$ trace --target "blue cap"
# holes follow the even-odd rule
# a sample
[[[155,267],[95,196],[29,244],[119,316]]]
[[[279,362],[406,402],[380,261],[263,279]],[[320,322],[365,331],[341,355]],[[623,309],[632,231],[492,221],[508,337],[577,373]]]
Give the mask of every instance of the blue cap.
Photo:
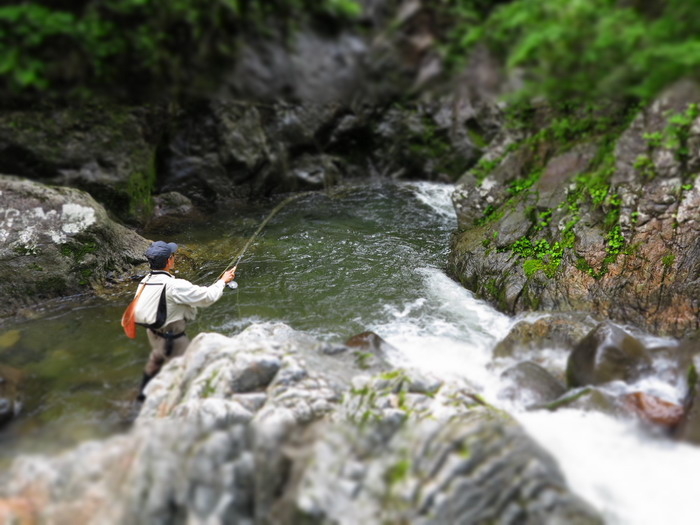
[[[169,257],[178,250],[178,245],[174,243],[167,243],[163,241],[154,241],[144,254],[148,259],[162,257],[167,258]]]

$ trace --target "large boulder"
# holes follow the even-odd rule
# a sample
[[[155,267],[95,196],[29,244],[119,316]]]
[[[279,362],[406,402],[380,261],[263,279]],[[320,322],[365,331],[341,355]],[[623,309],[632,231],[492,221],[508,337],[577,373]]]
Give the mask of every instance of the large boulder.
[[[0,316],[16,312],[18,308],[36,304],[48,299],[82,293],[98,287],[108,278],[115,279],[131,270],[134,264],[145,262],[144,254],[149,242],[132,231],[112,221],[104,208],[85,192],[75,189],[53,187],[14,177],[0,175],[0,295],[3,299],[0,309]]]
[[[532,129],[532,135],[522,140],[497,139],[490,144],[482,160],[460,180],[452,197],[460,226],[452,241],[449,267],[452,274],[467,287],[505,311],[513,313],[535,310],[581,311],[636,326],[652,333],[681,337],[700,326],[700,223],[696,212],[700,204],[700,179],[695,176],[700,165],[700,86],[692,82],[681,82],[660,95],[657,100],[632,118],[613,105],[603,115],[570,115]],[[625,122],[625,117],[632,122],[619,129],[607,127],[604,135],[592,128],[580,133],[573,121],[597,125],[607,122]]]
[[[634,381],[652,369],[651,357],[643,344],[637,339],[622,329],[608,322],[600,324],[578,343],[569,357],[567,365],[567,383],[573,387],[592,385],[598,385],[617,380],[628,382]]]
[[[506,337],[497,343],[493,351],[494,358],[513,358],[517,359],[532,358],[546,349],[560,349],[570,351],[582,339],[586,336],[595,325],[594,321],[587,316],[583,316],[566,313],[555,314],[557,313],[530,320],[521,320],[513,326]]]
[[[171,360],[146,389],[147,399],[132,430],[107,440],[86,443],[55,457],[20,456],[0,476],[0,516],[7,521],[21,518],[57,524],[187,522],[284,524],[291,523],[462,522],[603,523],[594,510],[567,489],[565,481],[554,460],[528,437],[513,420],[484,405],[474,393],[457,384],[435,383],[413,371],[391,370],[369,377],[355,362],[337,359],[345,353],[280,324],[254,325],[233,338],[203,333],[193,340],[185,356]]]

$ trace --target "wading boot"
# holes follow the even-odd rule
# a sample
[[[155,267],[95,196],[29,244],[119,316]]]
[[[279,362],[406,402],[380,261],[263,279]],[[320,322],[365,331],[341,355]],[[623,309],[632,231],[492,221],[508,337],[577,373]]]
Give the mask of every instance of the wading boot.
[[[139,402],[144,402],[146,397],[144,393],[145,388],[150,380],[154,377],[145,373],[144,372],[141,385],[139,391],[139,393],[136,399]]]

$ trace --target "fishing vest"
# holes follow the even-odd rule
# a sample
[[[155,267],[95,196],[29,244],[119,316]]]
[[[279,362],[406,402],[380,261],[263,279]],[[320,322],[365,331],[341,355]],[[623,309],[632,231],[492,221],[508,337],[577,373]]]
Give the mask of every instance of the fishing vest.
[[[156,271],[151,272],[140,284],[144,288],[136,305],[134,314],[136,324],[152,329],[157,329],[163,326],[167,317],[167,299],[166,295],[169,284],[174,277],[166,271]]]

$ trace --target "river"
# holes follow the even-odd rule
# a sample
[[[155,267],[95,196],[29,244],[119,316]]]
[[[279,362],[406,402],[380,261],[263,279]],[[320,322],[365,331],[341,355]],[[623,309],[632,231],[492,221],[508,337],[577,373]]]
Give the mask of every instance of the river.
[[[493,348],[517,320],[501,314],[444,274],[450,235],[457,226],[450,199],[452,186],[429,183],[375,183],[303,196],[282,209],[255,240],[240,262],[237,290],[226,290],[222,300],[202,312],[188,330],[191,336],[208,330],[233,335],[254,322],[281,321],[328,341],[341,342],[358,333],[371,329],[398,349],[390,358],[397,366],[414,367],[443,378],[466,382],[481,392],[490,402],[507,410],[557,459],[572,489],[599,510],[609,524],[693,523],[696,513],[692,475],[700,470],[700,447],[676,443],[641,426],[633,419],[615,419],[600,413],[571,409],[527,411],[522,400],[504,400],[500,372],[513,363],[493,361]],[[6,462],[19,453],[57,451],[84,439],[106,436],[127,429],[133,416],[133,401],[148,351],[144,333],[129,341],[121,331],[118,320],[129,299],[122,291],[112,298],[64,301],[36,314],[35,318],[4,329],[13,343],[0,348],[0,361],[27,372],[23,415],[0,433],[0,461]],[[178,275],[203,285],[216,279],[275,204],[265,207],[236,210],[210,218],[206,225],[190,225],[164,237],[181,245],[177,261]],[[657,379],[647,379],[644,385],[611,385],[612,389],[646,390],[676,402],[682,397],[684,385]],[[565,351],[552,347],[539,356],[560,368],[566,359]],[[205,257],[209,262],[196,268],[191,262]]]

